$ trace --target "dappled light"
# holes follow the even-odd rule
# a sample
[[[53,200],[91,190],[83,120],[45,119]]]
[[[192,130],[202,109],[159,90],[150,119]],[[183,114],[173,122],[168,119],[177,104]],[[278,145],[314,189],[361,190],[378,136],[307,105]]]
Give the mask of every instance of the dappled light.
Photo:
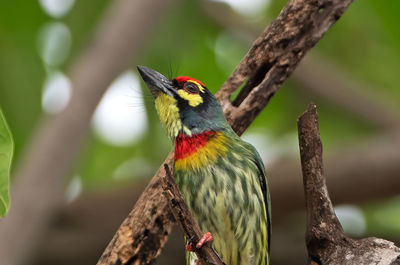
[[[366,222],[364,214],[361,208],[354,205],[339,205],[334,208],[336,214],[338,218],[341,223],[345,233],[351,236],[361,237],[365,235],[366,229]]]
[[[82,192],[83,189],[81,177],[79,175],[75,175],[70,181],[66,189],[66,198],[68,203],[70,203],[76,200]]]
[[[147,131],[147,117],[144,105],[139,81],[136,74],[132,71],[127,71],[119,76],[110,86],[99,104],[97,109],[93,117],[93,128],[95,133],[103,140],[110,144],[119,146],[128,145],[140,139],[140,137]]]
[[[49,15],[55,18],[60,18],[67,14],[74,5],[75,1],[76,0],[39,0],[40,3],[44,11]]]
[[[272,0],[248,0],[244,1],[240,0],[212,0],[210,1],[223,2],[227,4],[237,12],[246,15],[250,16],[256,14],[258,14],[264,10],[270,4],[268,3]]]
[[[59,66],[64,63],[68,56],[71,48],[72,42],[72,37],[71,33],[69,29],[65,24],[58,22],[50,22],[43,25],[40,30],[38,36],[38,45],[39,53],[42,59],[46,65],[55,67]]]
[[[46,79],[43,87],[42,98],[42,106],[44,111],[50,114],[54,114],[59,112],[63,110],[67,105],[70,99],[72,91],[71,82],[69,78],[63,73],[58,71],[53,71],[55,72],[50,72]]]

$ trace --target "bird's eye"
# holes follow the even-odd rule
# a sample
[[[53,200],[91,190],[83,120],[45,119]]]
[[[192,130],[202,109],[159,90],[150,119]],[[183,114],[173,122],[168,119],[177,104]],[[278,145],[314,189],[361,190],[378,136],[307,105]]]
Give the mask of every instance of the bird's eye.
[[[190,82],[186,82],[183,87],[185,91],[191,94],[199,94],[199,89],[198,85],[195,84]]]

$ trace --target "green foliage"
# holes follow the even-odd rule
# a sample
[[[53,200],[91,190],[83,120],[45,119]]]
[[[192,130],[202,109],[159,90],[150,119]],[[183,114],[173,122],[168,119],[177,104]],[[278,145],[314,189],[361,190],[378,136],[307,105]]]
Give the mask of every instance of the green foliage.
[[[399,223],[400,217],[400,197],[398,196],[393,198],[386,199],[379,202],[369,204],[364,206],[367,222],[367,233],[375,236],[389,239],[394,240],[400,236],[400,227]]]
[[[0,217],[5,216],[8,210],[10,204],[9,191],[9,187],[10,171],[13,152],[14,147],[13,146],[13,141],[12,136],[5,119],[5,118],[0,108]]]
[[[15,155],[18,156],[22,147],[26,144],[29,137],[32,131],[35,127],[41,114],[41,105],[40,92],[42,83],[44,82],[45,72],[37,52],[36,38],[40,25],[46,21],[46,16],[40,9],[37,1],[29,1],[17,0],[12,2],[2,1],[0,13],[0,104],[7,119],[10,127],[18,144],[15,147]]]

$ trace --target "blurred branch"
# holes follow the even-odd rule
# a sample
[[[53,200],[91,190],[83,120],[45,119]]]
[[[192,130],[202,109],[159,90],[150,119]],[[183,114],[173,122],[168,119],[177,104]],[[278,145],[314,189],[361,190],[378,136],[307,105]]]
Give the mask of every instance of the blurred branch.
[[[65,110],[60,115],[45,118],[36,131],[15,175],[15,181],[11,194],[12,203],[8,217],[0,221],[0,255],[2,264],[13,265],[23,264],[34,251],[34,247],[40,239],[48,222],[64,200],[64,185],[74,160],[88,131],[92,115],[104,92],[117,75],[127,68],[132,60],[138,53],[144,38],[157,21],[160,16],[171,1],[155,0],[144,0],[138,1],[126,0],[114,1],[98,27],[95,35],[87,49],[78,59],[71,69],[70,73],[73,89],[71,101]]]
[[[33,260],[30,260],[29,264],[34,265],[65,265],[70,264],[79,265],[96,264],[99,257],[104,251],[104,246],[108,243],[123,220],[148,183],[145,177],[140,180],[131,182],[117,188],[102,190],[85,190],[76,200],[71,203],[67,204],[51,223],[47,233],[42,234],[40,246]],[[180,259],[184,262],[184,250],[182,246],[182,242],[183,234],[178,230],[172,238],[169,233],[168,240],[169,244],[166,248],[172,249],[175,260]],[[178,264],[175,262],[168,262],[168,256],[163,255],[157,260],[157,264]],[[154,196],[163,196],[161,193]],[[159,263],[164,260],[164,263]]]
[[[308,50],[312,48],[329,28],[343,13],[353,0],[327,0],[322,4],[316,0],[292,0],[287,4],[278,17],[257,39],[251,49],[216,95],[220,101],[226,116],[232,127],[240,136],[258,114],[268,103],[270,99],[289,76]],[[163,191],[159,179],[166,174],[162,166],[157,172],[144,192],[107,247],[97,265],[114,264],[125,264],[130,261],[137,260],[140,250],[149,239],[144,232],[151,233],[152,244],[146,244],[146,250],[152,249],[152,255],[140,259],[149,262],[157,256],[163,247],[173,222],[169,214],[168,203],[166,199],[158,195]],[[241,92],[243,100],[233,105],[230,100],[231,95],[247,80],[246,84]],[[164,163],[171,167],[172,151]],[[159,236],[154,236],[154,227]],[[119,259],[123,252],[124,260]],[[153,241],[154,237],[158,241]],[[150,212],[150,216],[146,215]]]
[[[294,79],[305,92],[311,94],[313,98],[324,99],[352,113],[367,123],[380,128],[389,129],[400,126],[400,119],[399,112],[395,105],[389,107],[387,103],[391,100],[371,91],[378,91],[360,83],[330,62],[321,56],[310,56],[306,57],[301,64],[297,67],[293,74]],[[243,18],[232,10],[229,6],[224,3],[206,1],[208,2],[203,2],[203,10],[209,17],[225,28],[241,38],[246,43],[252,42],[254,38],[258,36],[262,29],[255,25],[250,25],[245,22]]]
[[[191,243],[195,246],[203,235],[200,227],[190,211],[174,179],[168,166],[165,163],[164,167],[166,172],[166,175],[162,177],[162,186],[164,191],[163,193],[168,200],[170,208],[176,220],[180,225],[185,234],[186,238],[190,239]],[[195,252],[202,265],[223,265],[223,263],[217,254],[209,244],[205,244],[200,248],[194,247]]]
[[[394,243],[381,239],[375,238],[370,238],[354,240],[346,236],[338,219],[335,214],[328,192],[325,181],[322,159],[322,145],[319,132],[317,112],[315,104],[310,104],[307,111],[298,119],[298,126],[299,142],[305,195],[307,212],[307,222],[306,241],[309,259],[309,264],[341,264],[345,265],[360,264],[371,264],[393,265],[400,264],[400,249],[395,246]]]
[[[362,120],[367,123],[383,129],[391,129],[400,127],[400,111],[393,106],[389,107],[390,99],[385,99],[382,94],[375,93],[371,92],[379,89],[373,89],[353,79],[346,73],[328,61],[324,60],[322,56],[317,57],[309,57],[303,61],[300,67],[298,67],[294,73],[294,78],[300,85],[302,89],[308,93],[323,99],[327,99],[343,109],[356,115]]]

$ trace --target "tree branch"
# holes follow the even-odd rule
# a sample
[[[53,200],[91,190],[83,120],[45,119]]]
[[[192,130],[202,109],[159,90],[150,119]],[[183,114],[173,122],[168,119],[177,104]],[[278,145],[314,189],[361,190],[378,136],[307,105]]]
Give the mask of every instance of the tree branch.
[[[349,112],[365,122],[379,128],[387,129],[391,129],[400,125],[400,119],[399,112],[394,103],[389,99],[372,91],[378,91],[378,89],[369,87],[350,76],[322,56],[313,56],[305,58],[293,73],[293,79],[298,84],[298,88],[302,90],[306,93],[319,100],[326,100]],[[205,14],[217,23],[229,30],[234,32],[245,43],[252,42],[261,32],[262,28],[252,25],[246,23],[241,16],[234,12],[227,4],[219,2],[204,2],[202,6]]]
[[[372,264],[390,265],[400,264],[400,249],[395,246],[394,243],[382,239],[374,238],[369,238],[358,240],[354,240],[346,236],[338,219],[335,214],[328,192],[325,181],[322,159],[322,145],[319,132],[316,108],[315,104],[310,104],[307,111],[298,119],[298,127],[300,151],[303,176],[304,190],[306,199],[307,217],[306,242],[308,251],[309,261],[312,264],[341,264],[346,265],[359,264],[363,264],[367,265]]]
[[[167,164],[164,164],[164,168],[166,172],[166,175],[162,177],[163,186],[164,194],[168,200],[170,208],[174,216],[176,221],[179,223],[187,238],[191,240],[194,245],[199,241],[203,234],[197,222],[194,218],[187,205],[171,173]],[[199,248],[194,247],[194,250],[203,265],[223,265],[223,263],[215,251],[207,244],[206,244]]]
[[[281,12],[277,19],[268,27],[254,43],[253,46],[216,95],[223,107],[227,118],[235,131],[242,135],[248,122],[252,122],[294,70],[304,56],[322,37],[327,30],[339,19],[353,0],[329,0],[325,1],[311,0],[292,0]],[[230,99],[233,93],[243,85],[243,88],[236,99],[231,104]]]
[[[164,167],[161,166],[144,191],[127,217],[123,222],[97,263],[98,265],[119,264],[123,265],[128,264],[132,264],[134,260],[138,264],[148,264],[159,255],[168,238],[175,220],[169,208],[168,202],[164,196],[160,196],[162,192],[161,179],[166,173]],[[171,152],[164,162],[170,167],[172,166],[173,153]]]
[[[322,158],[322,145],[319,133],[318,123],[318,119],[316,111],[316,105],[310,104],[307,110],[298,120],[298,129],[303,179],[307,213],[307,223],[308,223],[306,235],[307,246],[309,246],[314,238],[314,234],[318,229],[318,236],[324,238],[329,238],[330,235],[335,236],[337,235],[342,236],[344,232],[340,223],[336,216],[328,194],[324,176]]]
[[[353,0],[328,0],[324,1],[312,0],[292,0],[287,4],[278,17],[255,42],[253,46],[216,95],[221,104],[228,121],[236,133],[240,135],[244,132],[259,113],[268,103],[271,98],[293,71],[305,54],[310,49],[321,39],[323,35],[330,27],[343,13]],[[124,221],[100,259],[98,265],[130,264],[132,259],[138,264],[147,264],[159,254],[171,229],[173,221],[168,214],[168,201],[164,198],[150,193],[160,194],[162,190],[159,179],[166,174],[164,169],[160,168],[128,216]],[[230,100],[231,95],[247,80],[239,99],[233,105]],[[150,240],[146,235],[156,226],[158,230],[157,234],[152,233],[152,244],[131,244],[134,242]],[[142,255],[142,260],[138,260],[138,254],[144,252],[140,248],[152,249],[151,256]],[[172,151],[164,163],[171,167]],[[145,215],[151,213],[150,217]],[[147,230],[147,234],[142,233]]]

